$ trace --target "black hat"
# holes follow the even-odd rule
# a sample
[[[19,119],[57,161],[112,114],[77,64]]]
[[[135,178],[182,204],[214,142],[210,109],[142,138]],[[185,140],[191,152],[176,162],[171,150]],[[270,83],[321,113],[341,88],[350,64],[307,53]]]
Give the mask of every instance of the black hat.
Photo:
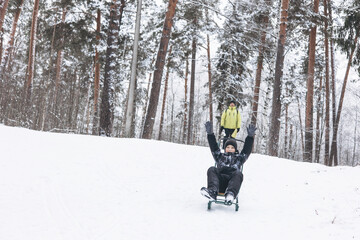
[[[237,148],[237,144],[235,140],[233,139],[228,139],[225,143],[225,147],[224,148],[225,150],[228,145],[232,145],[236,150]]]
[[[233,100],[232,99],[229,103],[229,106],[232,102],[233,103],[236,105],[236,102]]]

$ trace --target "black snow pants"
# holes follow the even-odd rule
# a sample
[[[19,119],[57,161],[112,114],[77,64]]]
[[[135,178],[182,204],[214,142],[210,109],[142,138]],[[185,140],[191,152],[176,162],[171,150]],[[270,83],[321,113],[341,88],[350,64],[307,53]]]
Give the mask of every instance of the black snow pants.
[[[213,166],[209,168],[207,172],[208,180],[208,189],[210,189],[217,192],[225,193],[232,192],[236,198],[237,194],[238,195],[243,179],[243,175],[241,171],[233,169],[225,169],[221,170]]]

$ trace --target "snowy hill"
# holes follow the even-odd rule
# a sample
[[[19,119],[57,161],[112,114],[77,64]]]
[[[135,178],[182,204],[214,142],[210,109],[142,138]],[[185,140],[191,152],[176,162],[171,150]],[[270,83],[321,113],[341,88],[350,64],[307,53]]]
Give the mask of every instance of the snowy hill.
[[[199,188],[206,185],[206,172],[208,167],[214,164],[209,149],[205,147],[188,146],[150,140],[105,138],[92,136],[72,135],[38,132],[24,129],[7,127],[0,125],[0,240],[89,240],[176,239],[312,239],[360,239],[360,168],[342,167],[331,168],[316,164],[301,163],[255,154],[251,155],[244,167],[244,181],[239,195],[240,208],[237,213],[233,207],[214,205],[210,211],[207,210],[207,200],[199,194]]]

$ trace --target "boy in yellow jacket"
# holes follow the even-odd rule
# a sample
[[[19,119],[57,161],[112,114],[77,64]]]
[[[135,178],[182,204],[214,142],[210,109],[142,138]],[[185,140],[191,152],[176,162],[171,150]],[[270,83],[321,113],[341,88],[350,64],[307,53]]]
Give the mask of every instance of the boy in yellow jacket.
[[[241,117],[239,111],[237,110],[235,101],[231,100],[228,109],[225,110],[222,115],[221,120],[221,125],[219,135],[224,129],[225,131],[225,136],[224,143],[228,137],[232,136],[231,137],[235,138],[237,133],[240,129],[241,125]]]

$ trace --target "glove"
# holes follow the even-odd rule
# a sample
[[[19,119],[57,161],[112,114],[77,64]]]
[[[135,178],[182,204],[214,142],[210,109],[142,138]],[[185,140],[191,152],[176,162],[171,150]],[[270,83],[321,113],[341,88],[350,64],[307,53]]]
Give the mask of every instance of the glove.
[[[224,128],[225,127],[221,126],[219,132],[219,134],[221,134]]]
[[[247,132],[249,137],[254,137],[256,129],[257,129],[254,125],[250,124],[247,128]]]
[[[208,121],[205,123],[205,126],[207,134],[213,134],[213,127],[212,122]]]

